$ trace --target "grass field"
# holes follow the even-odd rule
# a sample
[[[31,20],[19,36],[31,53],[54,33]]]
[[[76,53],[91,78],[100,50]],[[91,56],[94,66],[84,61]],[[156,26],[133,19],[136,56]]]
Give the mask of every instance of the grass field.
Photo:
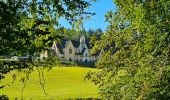
[[[44,77],[46,82],[45,87],[45,89],[48,95],[45,95],[41,86],[39,83],[39,77],[37,69],[30,74],[30,78],[28,81],[24,90],[23,97],[25,99],[30,100],[53,100],[64,99],[85,98],[99,98],[98,93],[97,86],[94,85],[94,84],[87,80],[88,81],[84,81],[84,77],[86,73],[90,70],[91,71],[98,71],[95,69],[78,67],[55,67],[50,71],[44,70]],[[15,81],[13,85],[5,87],[4,89],[0,89],[0,94],[4,94],[8,95],[10,99],[19,98],[21,98],[21,93],[23,85],[23,82],[19,81],[25,74],[22,74],[18,76],[17,81]],[[7,78],[2,81],[1,80],[0,86],[4,84],[10,84],[12,80],[12,73],[11,73],[7,75]]]

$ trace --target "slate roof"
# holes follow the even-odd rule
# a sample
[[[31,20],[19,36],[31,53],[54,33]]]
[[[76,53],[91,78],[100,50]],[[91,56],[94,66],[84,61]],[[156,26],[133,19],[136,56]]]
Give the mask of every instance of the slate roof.
[[[87,38],[85,42],[88,48],[91,48],[89,41],[89,39],[88,41]]]
[[[64,54],[63,48],[65,48],[65,44],[67,40],[66,39],[62,39],[62,41],[61,39],[59,43],[56,43],[56,47],[57,47],[60,53],[60,54]]]
[[[64,51],[63,50],[68,42],[69,41],[71,41],[74,47],[77,48],[79,47],[80,43],[80,41],[73,40],[61,39],[59,43],[56,43],[56,46],[59,50],[60,54],[64,54]],[[85,52],[86,48],[82,48],[84,49],[79,53],[75,53],[78,55],[81,55]],[[88,40],[86,38],[85,44],[86,42],[87,47],[90,48],[90,44]]]
[[[72,43],[74,47],[78,48],[80,44],[80,42],[79,41],[71,40]]]
[[[57,42],[56,46],[59,50],[60,54],[64,54],[62,45],[58,43]]]
[[[66,41],[69,41],[65,39],[62,39],[60,42],[61,45],[64,49],[65,47]]]

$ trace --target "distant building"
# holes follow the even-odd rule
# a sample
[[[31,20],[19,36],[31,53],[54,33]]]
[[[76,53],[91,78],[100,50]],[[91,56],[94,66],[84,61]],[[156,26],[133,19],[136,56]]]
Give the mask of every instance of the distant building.
[[[89,43],[86,39],[84,35],[81,36],[79,41],[71,40],[61,40],[60,43],[58,43],[54,42],[50,50],[51,51],[54,53],[57,58],[61,61],[80,61],[84,62],[97,61],[102,53],[102,51],[98,51],[96,54],[91,54],[91,49]],[[48,53],[46,50],[45,52],[41,54],[41,58],[46,58],[48,57]]]

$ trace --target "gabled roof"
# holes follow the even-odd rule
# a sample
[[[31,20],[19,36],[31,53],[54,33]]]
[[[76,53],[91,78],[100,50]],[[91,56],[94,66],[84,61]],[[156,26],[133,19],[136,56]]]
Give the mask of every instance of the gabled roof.
[[[78,46],[79,48],[80,42],[75,40],[69,40],[64,39],[60,40],[60,41],[59,45],[60,43],[62,47],[65,48],[67,42],[70,41],[72,42],[73,46],[77,48]]]
[[[65,39],[61,39],[59,43],[56,43],[56,47],[57,47],[60,53],[60,54],[64,54],[63,48],[65,48],[65,44],[67,40]]]
[[[80,42],[79,41],[71,40],[72,43],[74,47],[78,48],[80,44]]]
[[[66,41],[69,41],[65,39],[61,39],[60,42],[61,45],[64,49],[65,47]]]
[[[61,39],[60,42],[56,43],[56,47],[57,47],[60,53],[60,54],[64,54],[63,48],[64,49],[66,45],[67,47],[67,45],[69,42],[70,40],[71,42],[75,48],[78,48],[80,44],[80,41],[73,40]],[[85,44],[86,42],[87,47],[90,48],[90,45],[89,40],[86,39]],[[81,52],[82,53],[77,53],[77,55],[81,55],[85,52],[86,48],[83,48]]]
[[[85,42],[88,48],[91,48],[89,41],[89,39],[88,41],[87,38]]]
[[[58,49],[60,53],[60,54],[64,54],[62,45],[58,43],[57,42],[56,46]]]

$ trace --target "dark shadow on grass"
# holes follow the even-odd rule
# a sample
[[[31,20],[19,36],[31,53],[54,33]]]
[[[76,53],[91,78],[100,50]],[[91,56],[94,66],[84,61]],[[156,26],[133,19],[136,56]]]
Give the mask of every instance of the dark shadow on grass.
[[[73,99],[67,99],[70,100],[101,100],[103,99],[95,98],[77,98]]]
[[[79,66],[83,67],[96,68],[95,63],[96,62],[80,62],[66,61],[60,61],[60,65],[63,66],[69,66],[67,67],[72,66]]]

